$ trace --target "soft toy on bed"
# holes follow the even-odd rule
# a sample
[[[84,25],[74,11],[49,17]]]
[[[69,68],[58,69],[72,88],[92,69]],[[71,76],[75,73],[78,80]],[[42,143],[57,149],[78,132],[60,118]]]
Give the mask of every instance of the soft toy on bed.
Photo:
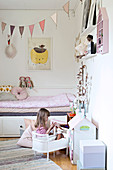
[[[26,89],[26,88],[17,87],[13,87],[11,91],[12,94],[15,95],[18,100],[23,100],[27,98],[28,96]]]
[[[19,78],[20,82],[19,87],[23,87],[22,88],[26,87],[26,83],[25,79],[26,81],[25,77],[22,76]]]
[[[26,77],[25,80],[26,78],[26,87],[32,89],[34,86],[32,81],[30,77]]]

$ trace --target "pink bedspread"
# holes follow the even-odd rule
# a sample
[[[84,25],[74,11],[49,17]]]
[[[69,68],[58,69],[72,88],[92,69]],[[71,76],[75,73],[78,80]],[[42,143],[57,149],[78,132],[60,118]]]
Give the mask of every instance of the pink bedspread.
[[[34,96],[28,97],[28,98],[24,100],[14,101],[0,101],[0,108],[4,108],[2,107],[7,108],[35,108],[50,107],[62,107],[69,106],[71,100],[72,102],[75,98],[75,96],[73,94],[69,93],[67,94],[62,94],[54,96]]]

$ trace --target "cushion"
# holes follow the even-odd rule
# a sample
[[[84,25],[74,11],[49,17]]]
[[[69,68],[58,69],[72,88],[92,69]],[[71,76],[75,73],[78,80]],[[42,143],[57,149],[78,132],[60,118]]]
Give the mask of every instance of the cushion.
[[[17,143],[17,145],[24,146],[22,147],[27,147],[31,148],[32,146],[32,128],[30,124],[27,129],[26,129]]]
[[[25,124],[25,128],[28,128],[29,124],[31,126],[33,130],[36,130],[35,125],[35,120],[30,119],[26,119],[26,117],[24,120]]]
[[[9,93],[11,92],[12,86],[10,85],[4,85],[0,86],[0,93],[4,92]]]
[[[15,97],[16,96],[10,93],[2,92],[4,93],[0,93],[0,101],[17,101],[17,98]]]
[[[13,87],[11,91],[11,93],[15,95],[18,100],[23,100],[27,98],[28,96],[27,92],[25,88],[17,87]]]

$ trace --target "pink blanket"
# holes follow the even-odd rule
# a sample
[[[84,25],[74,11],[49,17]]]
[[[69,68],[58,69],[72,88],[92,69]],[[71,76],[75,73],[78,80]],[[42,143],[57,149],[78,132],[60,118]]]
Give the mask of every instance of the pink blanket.
[[[66,94],[62,94],[54,96],[34,96],[28,97],[28,98],[24,100],[14,101],[0,101],[0,108],[4,108],[2,107],[7,108],[35,108],[50,107],[62,107],[69,106],[71,100],[72,102],[75,98],[75,95],[74,95],[70,93]]]

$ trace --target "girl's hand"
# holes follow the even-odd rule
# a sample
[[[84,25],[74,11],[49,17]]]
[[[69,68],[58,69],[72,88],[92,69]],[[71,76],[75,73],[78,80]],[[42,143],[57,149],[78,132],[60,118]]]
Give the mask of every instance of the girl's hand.
[[[46,134],[50,134],[48,133],[54,128],[55,124],[55,121],[53,124],[53,121],[49,128],[46,132]]]
[[[53,129],[56,123],[56,122],[53,123],[52,121],[52,124],[50,126],[51,129]]]

